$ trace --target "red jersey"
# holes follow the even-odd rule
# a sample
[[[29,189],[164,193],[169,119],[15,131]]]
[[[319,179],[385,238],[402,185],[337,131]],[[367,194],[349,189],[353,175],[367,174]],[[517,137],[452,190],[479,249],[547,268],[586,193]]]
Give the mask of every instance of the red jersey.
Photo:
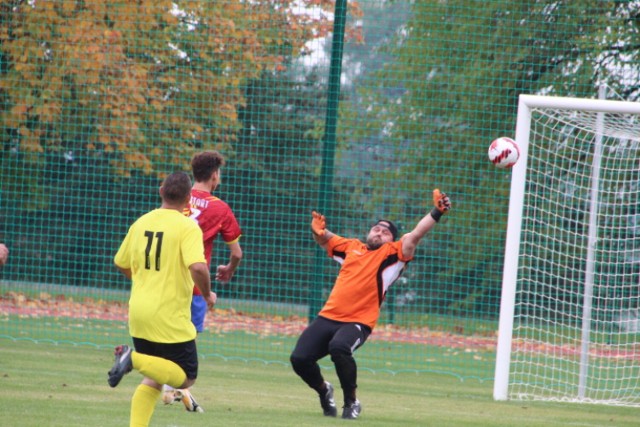
[[[402,242],[398,241],[384,244],[376,250],[371,250],[362,242],[356,239],[348,239],[335,235],[327,242],[327,254],[342,265],[333,288],[326,303],[318,314],[326,318],[342,322],[356,322],[364,324],[373,329],[379,317],[381,305],[388,289],[401,275],[407,263],[413,259],[405,257],[402,251]]]
[[[222,239],[228,244],[236,242],[241,236],[241,229],[235,216],[228,204],[206,191],[192,189],[188,216],[196,221],[203,232],[204,254],[208,265],[210,266],[214,240],[219,233],[222,235]],[[194,287],[194,295],[202,295],[197,287]]]

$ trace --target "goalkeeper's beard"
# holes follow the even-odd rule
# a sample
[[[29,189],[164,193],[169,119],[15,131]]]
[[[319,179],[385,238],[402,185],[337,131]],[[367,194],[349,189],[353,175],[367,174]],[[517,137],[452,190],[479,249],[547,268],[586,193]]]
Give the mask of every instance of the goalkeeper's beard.
[[[374,236],[374,237],[367,238],[366,245],[369,250],[376,250],[381,247],[384,243],[379,237]]]

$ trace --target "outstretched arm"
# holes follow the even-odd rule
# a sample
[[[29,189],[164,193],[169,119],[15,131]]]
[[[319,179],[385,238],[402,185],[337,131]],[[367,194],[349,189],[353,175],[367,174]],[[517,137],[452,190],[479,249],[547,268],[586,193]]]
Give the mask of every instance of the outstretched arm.
[[[314,241],[321,247],[326,250],[326,246],[331,237],[335,236],[333,233],[326,229],[326,220],[324,215],[320,214],[313,210],[312,215],[311,230],[313,234]]]
[[[432,229],[442,216],[451,209],[451,204],[448,196],[440,191],[438,188],[433,191],[433,197],[434,207],[429,214],[425,215],[418,223],[413,230],[402,237],[402,249],[404,256],[410,258],[414,256],[416,248],[421,239]]]

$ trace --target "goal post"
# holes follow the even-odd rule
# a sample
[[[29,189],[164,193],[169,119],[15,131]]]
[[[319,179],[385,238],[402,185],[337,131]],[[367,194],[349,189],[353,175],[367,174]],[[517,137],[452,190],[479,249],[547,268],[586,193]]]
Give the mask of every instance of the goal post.
[[[522,154],[512,171],[494,384],[494,400],[520,399],[588,402],[640,406],[640,305],[640,103],[619,101],[526,95],[520,95],[515,138]]]

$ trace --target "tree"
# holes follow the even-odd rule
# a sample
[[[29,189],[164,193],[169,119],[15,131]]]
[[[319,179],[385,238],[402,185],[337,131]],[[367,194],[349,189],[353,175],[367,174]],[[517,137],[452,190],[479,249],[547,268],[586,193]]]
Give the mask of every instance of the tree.
[[[307,41],[327,32],[329,20],[324,14],[316,19],[303,12],[288,14],[293,2],[235,2],[148,0],[118,0],[106,2],[101,0],[31,2],[15,0],[5,0],[0,3],[0,35],[3,64],[0,80],[4,145],[19,151],[27,162],[39,163],[43,152],[88,150],[107,159],[118,175],[126,177],[134,170],[162,174],[167,166],[184,168],[193,149],[215,146],[229,148],[239,127],[237,107],[244,104],[243,83],[256,78],[264,71],[282,69],[286,58],[303,53]],[[328,1],[309,1],[318,7],[331,7]]]
[[[416,217],[424,207],[404,200],[424,200],[424,182],[445,188],[452,194],[456,207],[456,226],[465,232],[464,238],[443,242],[439,252],[442,257],[437,281],[460,298],[455,307],[469,309],[490,301],[487,307],[496,307],[502,267],[503,250],[476,251],[474,247],[503,248],[509,187],[508,176],[488,165],[485,152],[490,141],[498,136],[514,134],[518,95],[522,93],[540,93],[593,98],[599,84],[605,82],[632,99],[638,95],[636,64],[639,51],[637,43],[639,4],[635,2],[603,2],[594,0],[510,2],[480,2],[468,0],[454,0],[445,2],[418,1],[414,3],[411,18],[384,51],[396,59],[368,80],[376,83],[360,92],[368,107],[366,121],[374,125],[367,128],[384,129],[384,140],[395,147],[388,150],[392,154],[387,160],[388,167],[376,173],[373,178],[385,182],[402,179],[406,185],[387,203],[398,208],[398,215],[405,218]],[[380,200],[373,197],[371,206],[379,206]]]
[[[130,0],[41,1],[1,0],[0,7],[0,110],[1,134],[0,184],[5,190],[0,200],[3,212],[20,211],[21,220],[16,227],[5,226],[16,242],[12,250],[16,255],[41,261],[35,266],[6,273],[30,280],[91,284],[104,268],[108,268],[111,251],[123,224],[156,204],[155,190],[165,172],[187,168],[193,150],[219,148],[232,160],[243,125],[238,113],[247,103],[245,87],[265,75],[284,73],[292,58],[307,53],[306,43],[329,32],[332,16],[316,11],[332,9],[330,0],[281,1],[277,2]],[[71,266],[75,269],[72,275],[62,269]],[[89,204],[88,195],[100,200]],[[258,166],[245,163],[248,170]],[[27,197],[18,188],[28,189]],[[126,216],[120,225],[118,215]],[[261,158],[250,158],[260,164]]]

